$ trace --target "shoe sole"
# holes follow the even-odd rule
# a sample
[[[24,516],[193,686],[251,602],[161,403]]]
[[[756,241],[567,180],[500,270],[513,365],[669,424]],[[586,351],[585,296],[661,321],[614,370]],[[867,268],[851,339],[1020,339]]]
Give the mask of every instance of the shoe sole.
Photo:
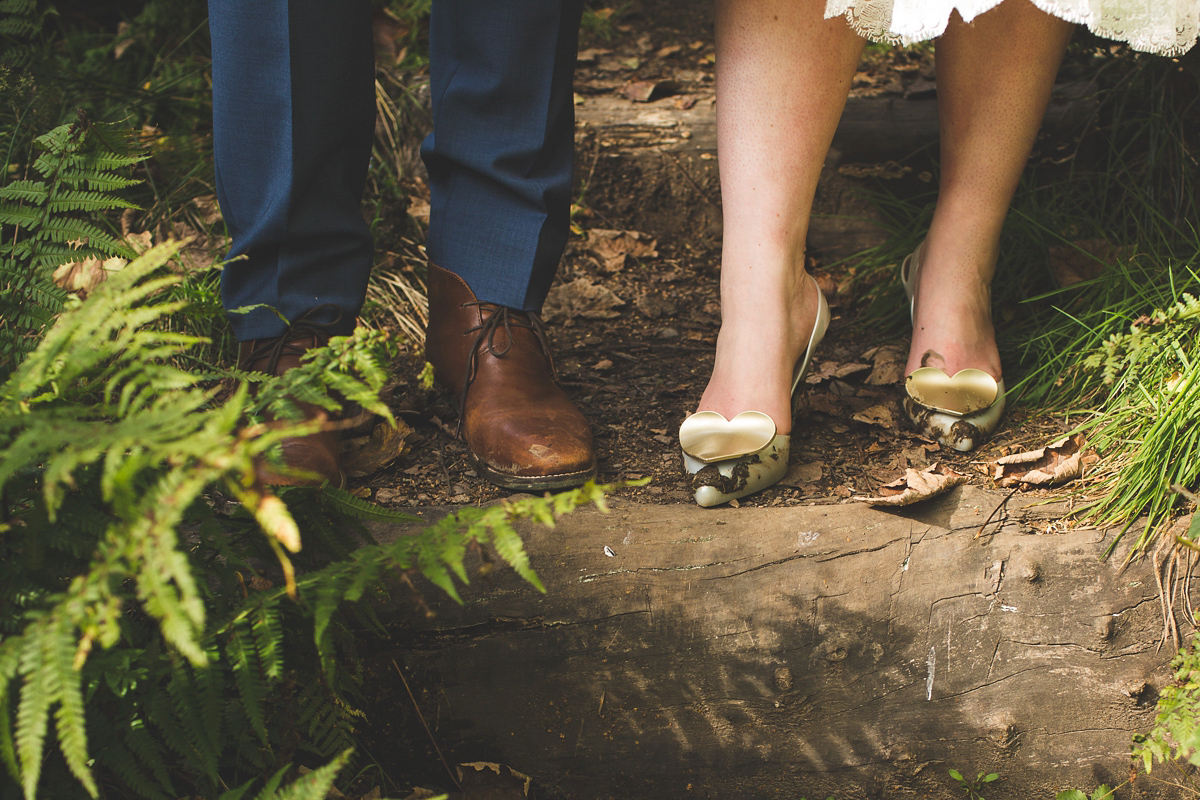
[[[469,453],[469,459],[481,477],[489,482],[502,488],[523,491],[540,491],[545,490],[575,488],[595,478],[597,471],[596,464],[580,471],[540,476],[522,476],[503,473],[490,468],[472,453]]]

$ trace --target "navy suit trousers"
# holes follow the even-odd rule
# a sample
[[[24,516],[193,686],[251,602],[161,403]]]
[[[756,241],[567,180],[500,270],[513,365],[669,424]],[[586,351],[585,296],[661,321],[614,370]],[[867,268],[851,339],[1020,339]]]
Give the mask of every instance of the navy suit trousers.
[[[349,332],[361,307],[372,260],[372,241],[361,207],[374,127],[373,44],[368,0],[209,0],[213,55],[214,148],[218,197],[234,244],[221,283],[226,309],[262,306],[229,318],[239,341],[280,335],[289,321],[321,305],[325,323],[338,319],[337,332]],[[524,310],[540,309],[562,253],[568,231],[573,145],[572,81],[582,0],[434,0],[429,31],[434,129],[421,148],[430,177],[431,211],[428,250],[432,262],[461,276],[481,300]]]

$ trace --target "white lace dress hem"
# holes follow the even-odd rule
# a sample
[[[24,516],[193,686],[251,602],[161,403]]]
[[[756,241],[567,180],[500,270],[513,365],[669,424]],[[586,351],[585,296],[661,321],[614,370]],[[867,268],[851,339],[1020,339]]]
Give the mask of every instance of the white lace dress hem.
[[[1095,34],[1127,43],[1136,50],[1167,56],[1179,56],[1194,45],[1200,32],[1200,0],[1030,0],[1041,10],[1070,22],[1086,25]],[[935,38],[944,32],[952,11],[957,10],[966,23],[997,5],[1003,0],[826,0],[825,18],[844,15],[854,30],[868,39],[894,44],[909,44]]]

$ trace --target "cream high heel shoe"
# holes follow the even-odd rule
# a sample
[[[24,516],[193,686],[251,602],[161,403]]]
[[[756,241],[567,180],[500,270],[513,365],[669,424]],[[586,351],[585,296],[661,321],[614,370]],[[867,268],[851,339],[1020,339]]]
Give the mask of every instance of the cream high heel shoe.
[[[1005,407],[1005,387],[1003,378],[995,378],[985,371],[972,368],[960,370],[953,377],[941,368],[920,367],[905,379],[906,396],[903,405],[910,420],[924,435],[944,445],[963,452],[973,449],[995,430]],[[910,301],[910,317],[915,322],[915,283],[924,246],[923,242],[902,262],[900,277]]]
[[[778,482],[786,474],[790,452],[790,434],[778,434],[775,423],[769,415],[758,411],[741,412],[730,421],[716,411],[702,411],[689,415],[680,426],[679,435],[685,471],[690,475],[696,503],[704,507],[719,505],[766,488]],[[794,367],[791,392],[793,414],[795,408],[796,390],[807,372],[815,348],[824,336],[830,317],[829,307],[816,281],[809,277],[818,295],[818,312],[805,352]]]

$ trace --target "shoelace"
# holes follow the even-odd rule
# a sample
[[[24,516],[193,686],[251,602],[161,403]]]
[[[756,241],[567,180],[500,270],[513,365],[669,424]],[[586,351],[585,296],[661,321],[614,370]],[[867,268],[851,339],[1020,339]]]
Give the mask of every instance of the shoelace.
[[[245,368],[264,357],[268,358],[267,365],[262,371],[268,374],[274,374],[279,361],[285,355],[300,356],[309,348],[299,346],[293,343],[311,338],[318,344],[329,339],[342,317],[342,311],[334,304],[322,304],[307,311],[292,321],[281,336],[262,340],[254,347],[244,361]],[[312,318],[327,310],[331,310],[336,314],[331,322],[319,322]]]
[[[490,315],[480,324],[468,329],[466,333],[477,332],[471,344],[466,365],[462,391],[459,401],[459,417],[455,432],[456,438],[461,431],[465,414],[467,393],[474,376],[478,352],[481,344],[495,357],[502,358],[510,351],[513,342],[512,327],[525,328],[533,331],[544,354],[548,354],[550,350],[540,318],[533,312],[516,311],[504,306],[482,301],[472,301],[461,304],[464,308],[474,306],[481,312],[490,311]],[[498,349],[494,341],[496,333],[501,327],[505,332],[505,345]],[[552,361],[550,367],[553,376],[554,371]]]

